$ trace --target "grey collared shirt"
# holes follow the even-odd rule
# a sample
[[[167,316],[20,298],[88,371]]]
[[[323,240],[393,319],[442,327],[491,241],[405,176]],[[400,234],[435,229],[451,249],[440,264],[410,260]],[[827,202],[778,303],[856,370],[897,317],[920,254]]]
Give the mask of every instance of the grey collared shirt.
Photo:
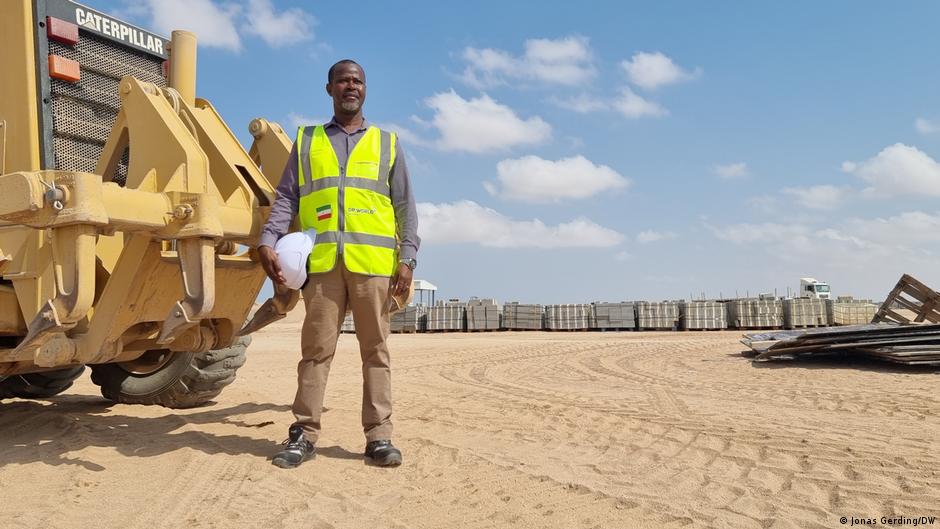
[[[416,259],[420,241],[417,234],[418,222],[416,207],[404,154],[399,140],[396,144],[396,156],[390,172],[390,191],[392,204],[395,212],[401,259]],[[276,190],[276,197],[268,220],[262,230],[259,246],[274,247],[277,240],[286,234],[298,212],[300,194],[297,161],[297,146],[295,142],[288,161]],[[345,166],[351,152],[370,125],[365,119],[358,130],[348,133],[334,118],[324,125],[326,133],[336,154],[340,167]]]

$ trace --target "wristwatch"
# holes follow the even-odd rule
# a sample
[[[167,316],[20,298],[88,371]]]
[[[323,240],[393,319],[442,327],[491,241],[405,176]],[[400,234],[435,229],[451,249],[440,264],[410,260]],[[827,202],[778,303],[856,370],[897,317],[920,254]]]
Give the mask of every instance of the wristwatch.
[[[412,271],[416,269],[417,265],[417,261],[414,259],[400,259],[399,263],[403,264],[412,270]]]

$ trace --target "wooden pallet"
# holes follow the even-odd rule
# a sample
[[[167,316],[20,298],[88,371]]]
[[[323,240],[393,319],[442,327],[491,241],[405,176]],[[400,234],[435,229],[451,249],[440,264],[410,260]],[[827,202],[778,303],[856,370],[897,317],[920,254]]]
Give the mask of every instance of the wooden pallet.
[[[940,323],[940,294],[908,274],[904,274],[874,316],[872,323],[885,322],[891,321],[903,324],[930,322],[935,323]],[[891,309],[895,303],[916,314],[913,320]]]

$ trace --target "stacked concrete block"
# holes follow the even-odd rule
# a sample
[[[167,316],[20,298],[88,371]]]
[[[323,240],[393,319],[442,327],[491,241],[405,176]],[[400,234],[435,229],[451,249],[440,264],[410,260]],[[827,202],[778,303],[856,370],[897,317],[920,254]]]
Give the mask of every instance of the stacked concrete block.
[[[495,299],[471,299],[466,306],[466,319],[467,323],[466,328],[469,331],[494,330],[500,330],[501,313],[500,308]]]
[[[828,325],[828,321],[827,310],[825,300],[812,298],[796,298],[783,300],[784,316],[784,326],[787,328],[818,327]]]
[[[840,297],[835,300],[827,300],[826,304],[828,320],[831,325],[857,325],[870,323],[878,310],[878,306],[869,300],[856,300],[850,297]]]
[[[341,333],[355,333],[355,326],[352,314],[351,312],[347,312],[341,327]]]
[[[678,328],[678,303],[666,301],[662,302],[653,302],[639,301],[635,303],[636,315],[636,325],[638,329],[659,329],[674,330]]]
[[[597,302],[593,304],[593,316],[590,321],[590,328],[600,330],[634,330],[636,326],[635,304],[631,302],[610,303],[604,302]]]
[[[549,330],[585,330],[590,327],[591,311],[591,304],[554,304],[545,306],[545,328]]]
[[[679,313],[679,328],[683,330],[702,330],[725,329],[728,327],[727,315],[727,310],[724,303],[713,301],[698,301],[684,302],[678,303]]]
[[[463,331],[466,327],[466,309],[465,305],[457,300],[452,300],[445,302],[439,301],[437,304],[429,308],[427,319],[427,331]]]
[[[428,324],[427,307],[423,305],[410,305],[391,315],[390,326],[391,333],[409,333],[422,332],[426,330]]]
[[[503,305],[503,317],[502,328],[510,330],[540,330],[544,328],[543,319],[543,307],[539,304],[521,304],[517,302],[510,302]]]
[[[730,327],[742,329],[765,328],[782,328],[784,324],[783,305],[782,301],[775,299],[745,298],[730,301],[724,304],[728,307],[728,323]]]

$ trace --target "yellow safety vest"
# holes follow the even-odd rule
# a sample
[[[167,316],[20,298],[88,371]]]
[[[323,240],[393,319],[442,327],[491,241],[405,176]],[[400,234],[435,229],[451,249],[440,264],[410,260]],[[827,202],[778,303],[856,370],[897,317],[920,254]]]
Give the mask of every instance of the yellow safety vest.
[[[369,127],[351,152],[345,167],[341,167],[323,125],[312,127],[299,127],[297,136],[298,168],[300,196],[298,212],[302,229],[316,228],[315,246],[308,260],[308,272],[313,273],[327,272],[335,267],[337,253],[342,254],[346,268],[355,273],[377,276],[392,276],[397,268],[397,246],[395,213],[392,205],[389,180],[390,170],[395,161],[396,135],[373,126]]]

